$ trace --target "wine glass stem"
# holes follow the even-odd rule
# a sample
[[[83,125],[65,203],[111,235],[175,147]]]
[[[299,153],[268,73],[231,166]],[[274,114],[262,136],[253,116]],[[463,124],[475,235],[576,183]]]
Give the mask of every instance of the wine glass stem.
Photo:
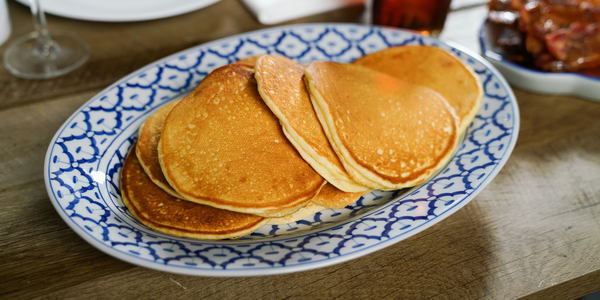
[[[47,23],[43,9],[40,5],[39,0],[30,0],[30,7],[33,17],[34,23],[34,27],[37,33],[37,46],[35,50],[39,56],[49,58],[52,56],[56,46],[50,35],[48,28]]]

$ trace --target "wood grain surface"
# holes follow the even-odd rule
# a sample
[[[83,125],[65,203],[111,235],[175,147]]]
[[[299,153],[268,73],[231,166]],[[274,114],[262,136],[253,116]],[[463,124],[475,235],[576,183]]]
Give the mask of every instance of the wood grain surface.
[[[568,97],[538,95],[514,89],[521,113],[521,128],[516,148],[505,166],[489,186],[464,208],[427,230],[395,245],[357,259],[321,269],[282,275],[239,278],[196,277],[166,273],[135,266],[107,255],[88,244],[67,226],[54,209],[47,195],[43,178],[43,161],[50,140],[65,120],[86,101],[110,84],[131,72],[162,57],[198,44],[235,34],[263,28],[237,0],[224,0],[199,11],[167,19],[130,23],[105,23],[80,21],[48,16],[51,29],[66,29],[82,35],[91,46],[91,58],[83,67],[68,75],[52,80],[21,80],[0,68],[0,299],[48,298],[53,299],[187,298],[204,299],[328,299],[332,298],[395,299],[511,299],[523,297],[530,299],[571,299],[600,290],[600,103]],[[456,42],[478,52],[476,32],[487,11],[481,1],[468,0],[464,6],[453,2],[454,10],[449,16],[441,38]],[[363,11],[361,5],[293,21],[289,23],[322,22],[359,22]],[[13,30],[10,41],[32,30],[31,17],[27,7],[8,1]]]

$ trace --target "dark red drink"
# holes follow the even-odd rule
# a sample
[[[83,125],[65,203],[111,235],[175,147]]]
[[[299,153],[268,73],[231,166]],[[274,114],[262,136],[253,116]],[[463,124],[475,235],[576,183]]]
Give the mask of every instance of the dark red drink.
[[[410,29],[418,31],[423,34],[437,36],[443,28],[451,0],[373,0],[373,8],[372,17],[373,24],[378,25],[390,26]]]

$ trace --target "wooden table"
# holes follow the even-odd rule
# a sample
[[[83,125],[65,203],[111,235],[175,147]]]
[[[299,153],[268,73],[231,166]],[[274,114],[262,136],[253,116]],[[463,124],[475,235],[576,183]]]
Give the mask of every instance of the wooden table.
[[[43,178],[44,155],[51,138],[64,121],[81,105],[108,85],[129,73],[164,56],[192,46],[234,34],[264,28],[235,0],[224,0],[208,8],[173,18],[135,23],[108,23],[88,22],[48,16],[51,29],[67,29],[82,35],[90,44],[92,53],[89,61],[73,73],[51,80],[20,80],[0,68],[0,298],[29,298],[43,296],[50,298],[210,298],[223,299],[250,298],[254,299],[307,298],[493,298],[570,299],[600,290],[600,104],[569,97],[547,96],[515,90],[521,113],[521,128],[517,145],[509,161],[491,184],[463,209],[422,233],[387,248],[355,260],[316,270],[282,275],[244,278],[212,278],[187,276],[160,272],[136,266],[111,257],[91,246],[71,230],[57,214],[47,196]],[[475,32],[485,16],[486,8],[480,1],[471,1],[450,13],[442,38],[460,43],[478,52]],[[363,11],[361,5],[290,22],[357,22]],[[28,8],[9,0],[9,9],[14,31],[10,41],[32,30]]]

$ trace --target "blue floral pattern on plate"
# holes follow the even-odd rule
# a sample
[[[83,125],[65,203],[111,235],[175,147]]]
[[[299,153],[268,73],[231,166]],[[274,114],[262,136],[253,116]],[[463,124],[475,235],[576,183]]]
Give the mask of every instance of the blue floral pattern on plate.
[[[514,95],[502,76],[484,60],[460,47],[405,31],[353,24],[308,24],[274,28],[239,35],[191,48],[158,61],[127,76],[95,96],[69,118],[50,143],[45,162],[45,181],[50,198],[59,213],[71,228],[95,247],[113,256],[138,265],[175,273],[211,276],[237,276],[284,273],[310,269],[338,263],[364,255],[403,240],[437,223],[465,205],[490,182],[507,160],[516,142],[519,125],[519,113]],[[123,159],[136,139],[137,129],[145,119],[164,104],[189,92],[213,69],[249,56],[271,53],[287,56],[305,64],[315,60],[348,62],[369,53],[397,45],[431,45],[450,51],[472,68],[480,78],[485,90],[482,106],[473,123],[468,129],[454,158],[436,177],[415,188],[388,192],[376,191],[366,195],[354,204],[342,209],[330,209],[300,221],[285,225],[267,225],[252,234],[236,240],[204,241],[181,238],[156,232],[137,222],[127,210],[120,197],[119,178]]]

